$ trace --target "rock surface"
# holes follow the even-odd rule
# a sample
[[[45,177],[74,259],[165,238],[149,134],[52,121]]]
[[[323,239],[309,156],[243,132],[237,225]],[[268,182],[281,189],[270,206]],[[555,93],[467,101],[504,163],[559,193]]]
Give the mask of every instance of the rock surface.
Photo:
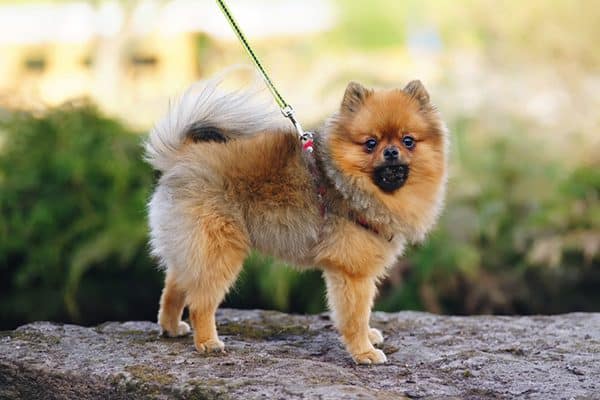
[[[228,399],[392,399],[412,398],[433,399],[600,399],[600,314],[572,314],[556,316],[516,317],[479,316],[475,317],[451,317],[404,311],[396,314],[374,313],[371,325],[382,330],[386,340],[383,348],[389,359],[388,364],[379,366],[355,366],[343,348],[327,315],[295,316],[266,311],[220,310],[217,316],[221,337],[226,344],[226,354],[201,355],[195,352],[191,337],[172,339],[159,337],[158,325],[150,322],[107,323],[91,328],[42,322],[27,325],[12,331],[0,333],[0,399],[127,399],[131,398]]]

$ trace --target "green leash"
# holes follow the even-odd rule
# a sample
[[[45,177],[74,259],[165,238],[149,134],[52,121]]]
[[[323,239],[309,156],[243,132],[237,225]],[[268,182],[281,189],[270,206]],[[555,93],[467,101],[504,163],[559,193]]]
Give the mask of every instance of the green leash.
[[[285,117],[289,119],[295,127],[299,137],[303,144],[303,149],[312,153],[312,134],[309,132],[304,132],[300,124],[296,119],[292,106],[287,103],[278,91],[267,74],[256,55],[252,49],[244,35],[224,1],[225,0],[216,0],[217,3],[228,21],[259,72]]]

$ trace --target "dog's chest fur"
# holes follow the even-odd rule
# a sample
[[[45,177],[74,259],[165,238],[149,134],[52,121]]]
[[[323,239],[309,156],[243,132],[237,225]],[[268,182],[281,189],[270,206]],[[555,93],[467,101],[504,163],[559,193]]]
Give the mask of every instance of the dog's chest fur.
[[[370,251],[380,253],[383,258],[403,245],[402,237],[393,241],[393,234],[389,232],[389,216],[384,221],[387,225],[379,224],[380,232],[365,228],[349,217],[355,210],[352,205],[334,186],[323,167],[323,160],[314,161],[313,157],[321,157],[323,153],[312,154],[303,153],[295,136],[283,135],[278,137],[268,136],[255,147],[249,147],[257,150],[254,168],[248,168],[244,179],[231,179],[230,194],[242,207],[246,225],[253,246],[262,251],[299,265],[315,265],[326,253],[331,255],[342,250],[346,253],[359,252],[362,259]],[[337,238],[329,244],[337,249],[332,254],[324,249],[332,236]],[[353,243],[355,238],[360,245],[348,248],[344,244]],[[364,195],[359,201],[369,202]],[[380,264],[384,262],[373,259],[373,263]],[[247,149],[247,155],[255,150]]]

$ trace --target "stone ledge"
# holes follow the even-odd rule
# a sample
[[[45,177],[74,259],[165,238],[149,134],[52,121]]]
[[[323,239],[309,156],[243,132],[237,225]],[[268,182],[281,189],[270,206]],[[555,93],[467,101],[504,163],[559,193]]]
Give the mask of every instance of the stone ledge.
[[[91,328],[42,322],[25,325],[13,331],[0,333],[0,399],[128,399],[132,398],[223,399],[388,399],[412,398],[435,399],[488,399],[511,398],[542,399],[600,399],[600,314],[579,313],[553,316],[513,317],[486,316],[452,317],[413,312],[373,313],[372,325],[382,330],[386,340],[384,348],[390,363],[380,366],[356,366],[344,350],[327,315],[297,316],[268,311],[220,310],[217,317],[222,338],[226,344],[227,354],[201,355],[194,351],[191,337],[176,339],[159,338],[157,325],[150,322],[107,323]]]

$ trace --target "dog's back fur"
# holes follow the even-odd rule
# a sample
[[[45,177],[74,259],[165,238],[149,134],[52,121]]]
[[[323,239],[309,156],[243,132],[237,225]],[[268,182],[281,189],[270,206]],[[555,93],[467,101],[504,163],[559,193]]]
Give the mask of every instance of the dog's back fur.
[[[256,86],[243,90],[228,92],[220,88],[221,76],[195,85],[182,96],[151,132],[146,143],[146,159],[163,174],[149,204],[149,216],[152,252],[164,266],[179,270],[183,280],[195,280],[203,266],[190,261],[198,246],[190,246],[190,242],[206,240],[198,232],[197,225],[216,216],[229,219],[243,227],[243,235],[250,246],[296,264],[308,264],[308,254],[317,239],[318,215],[317,199],[310,173],[306,167],[298,140],[292,127],[275,107],[261,99],[261,92]]]
[[[155,169],[164,172],[172,168],[176,163],[180,150],[187,141],[214,141],[221,142],[229,139],[250,136],[267,131],[289,130],[281,113],[272,103],[261,97],[264,91],[258,84],[244,90],[234,91],[225,91],[221,87],[226,74],[208,80],[199,82],[191,86],[171,107],[167,115],[158,122],[151,131],[145,144],[146,159]]]

